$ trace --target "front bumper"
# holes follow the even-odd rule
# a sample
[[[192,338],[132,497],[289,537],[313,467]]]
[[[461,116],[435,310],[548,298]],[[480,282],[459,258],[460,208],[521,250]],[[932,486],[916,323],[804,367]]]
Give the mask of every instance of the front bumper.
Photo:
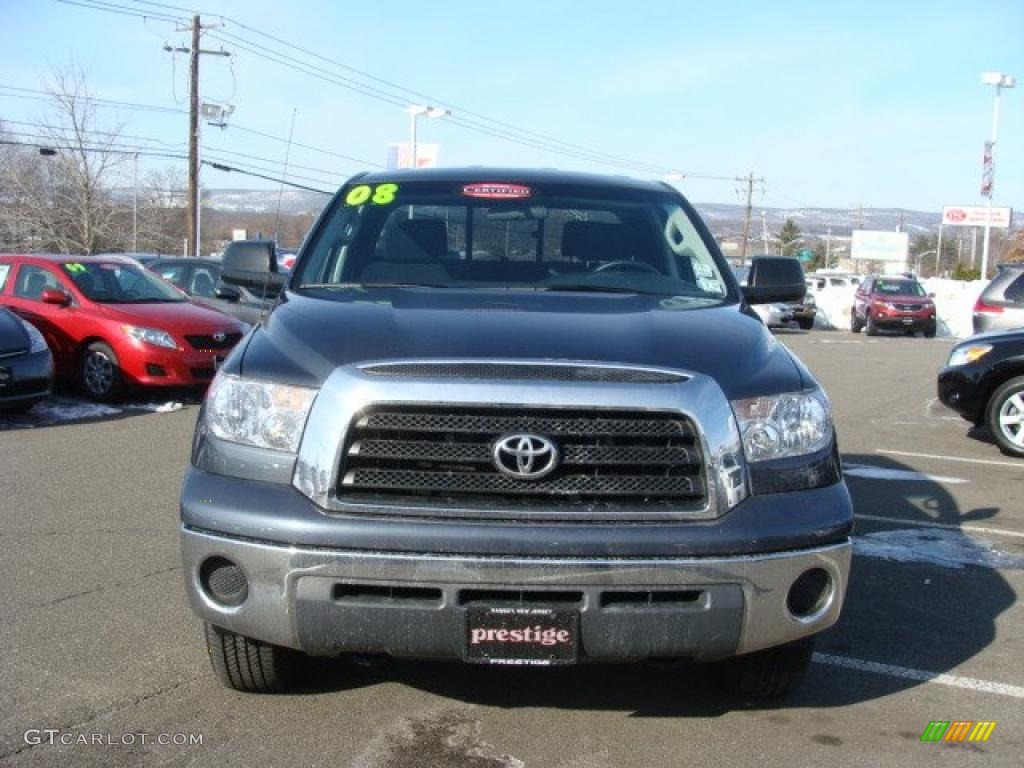
[[[875,312],[872,316],[876,325],[880,328],[892,330],[896,329],[929,332],[936,332],[936,320],[935,315],[925,315],[899,312],[883,314]]]
[[[249,637],[318,655],[357,652],[412,657],[461,658],[465,644],[465,613],[474,600],[528,600],[533,604],[571,602],[580,613],[581,660],[686,657],[705,661],[776,646],[822,631],[838,620],[845,593],[851,558],[850,540],[818,548],[753,556],[699,558],[618,559],[612,558],[533,558],[401,553],[285,546],[184,529],[182,535],[186,587],[193,611],[205,621]],[[224,557],[239,565],[248,578],[248,596],[240,606],[226,607],[211,600],[201,584],[200,567],[210,557]],[[827,572],[831,585],[817,612],[803,618],[793,617],[786,606],[789,589],[800,575],[813,567]],[[701,596],[685,603],[608,604],[604,598],[610,587],[617,593],[687,590]],[[401,597],[403,587],[414,587],[419,598]]]
[[[937,379],[937,396],[942,403],[973,423],[980,423],[984,418],[984,412],[987,401],[987,394],[991,387],[988,378],[991,372],[991,366],[987,360],[982,363],[943,368],[939,373]]]
[[[7,358],[0,358],[0,368],[5,369],[4,383],[0,388],[0,409],[26,406],[45,399],[50,393],[54,376],[54,367],[51,353],[48,349],[33,353],[29,353]]]
[[[519,598],[521,592],[548,592],[533,598],[563,603],[564,592],[578,593],[583,659],[637,659],[655,657],[720,658],[788,642],[823,630],[835,622],[841,608],[849,570],[852,509],[844,483],[799,492],[754,494],[718,519],[667,524],[525,523],[327,513],[291,486],[219,475],[190,468],[185,477],[181,507],[185,585],[193,611],[207,622],[250,637],[316,654],[354,652],[457,659],[462,654],[467,589],[499,590]],[[239,566],[248,578],[248,598],[238,607],[227,607],[212,600],[201,585],[200,568],[211,557],[225,557]],[[822,611],[808,619],[793,618],[787,608],[787,594],[796,577],[815,566],[828,572],[833,589]],[[682,605],[605,606],[604,593],[610,587],[627,592],[670,590],[698,591],[702,597]],[[433,597],[422,602],[388,597],[393,586],[432,590]],[[254,475],[277,471],[253,462]],[[339,585],[355,586],[342,598]]]
[[[197,350],[190,347],[174,349],[159,347],[141,342],[133,342],[126,352],[119,351],[119,359],[123,371],[134,384],[147,387],[187,387],[208,385],[213,378],[219,366],[231,352],[232,348],[204,350]]]

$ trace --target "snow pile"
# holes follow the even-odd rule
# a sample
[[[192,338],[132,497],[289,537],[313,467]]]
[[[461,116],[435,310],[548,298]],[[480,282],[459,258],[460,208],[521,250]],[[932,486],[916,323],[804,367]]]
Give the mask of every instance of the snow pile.
[[[987,281],[961,281],[939,278],[930,278],[921,282],[927,292],[934,295],[938,315],[937,336],[963,338],[973,334],[972,310]],[[851,313],[856,288],[852,287],[830,286],[812,293],[817,303],[818,312],[815,322],[815,328],[849,330]]]
[[[929,294],[934,294],[938,315],[938,335],[964,338],[973,334],[973,307],[988,281],[961,281],[939,278],[928,278],[921,282]]]

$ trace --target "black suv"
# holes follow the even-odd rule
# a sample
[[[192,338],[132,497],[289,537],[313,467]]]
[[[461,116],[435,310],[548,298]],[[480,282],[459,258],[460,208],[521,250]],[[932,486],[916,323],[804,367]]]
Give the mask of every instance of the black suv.
[[[225,252],[223,279],[238,285],[286,283],[273,311],[231,354],[208,390],[180,500],[185,581],[192,608],[205,622],[209,658],[224,684],[248,691],[286,688],[302,654],[380,653],[515,665],[677,658],[726,662],[722,678],[749,697],[776,696],[790,689],[810,660],[811,638],[838,620],[851,561],[852,507],[841,473],[829,401],[814,377],[753,315],[748,302],[793,301],[804,294],[804,283],[773,285],[754,278],[742,293],[709,232],[687,201],[668,184],[580,174],[472,168],[379,173],[354,177],[336,194],[309,235],[290,277],[281,281],[271,246],[235,243]]]

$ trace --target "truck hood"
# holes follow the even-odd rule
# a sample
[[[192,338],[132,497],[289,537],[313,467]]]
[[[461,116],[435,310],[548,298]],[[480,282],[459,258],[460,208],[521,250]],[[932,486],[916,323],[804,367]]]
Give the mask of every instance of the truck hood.
[[[729,398],[778,393],[814,385],[807,373],[757,319],[744,315],[736,305],[696,309],[684,299],[637,294],[547,293],[416,288],[316,290],[316,296],[286,292],[277,307],[228,366],[244,376],[318,387],[336,366],[360,362],[407,358],[522,359],[631,364],[681,369],[714,377]]]

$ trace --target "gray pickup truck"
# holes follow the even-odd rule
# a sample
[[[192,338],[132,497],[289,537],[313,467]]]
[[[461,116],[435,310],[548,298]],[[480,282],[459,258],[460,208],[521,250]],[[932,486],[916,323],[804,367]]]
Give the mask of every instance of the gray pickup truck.
[[[570,173],[473,168],[379,173],[354,177],[337,193],[311,231],[287,280],[277,274],[272,251],[261,243],[234,243],[225,254],[223,279],[236,285],[284,284],[271,314],[239,343],[211,384],[199,418],[181,499],[181,533],[187,594],[203,623],[212,667],[227,686],[247,691],[276,691],[291,684],[303,655],[378,654],[512,665],[679,659],[722,663],[721,680],[749,699],[779,696],[794,686],[809,662],[813,636],[837,621],[848,582],[853,509],[843,480],[829,401],[812,375],[752,314],[752,303],[800,300],[805,285],[750,285],[741,290],[707,229],[684,197],[666,184]]]

